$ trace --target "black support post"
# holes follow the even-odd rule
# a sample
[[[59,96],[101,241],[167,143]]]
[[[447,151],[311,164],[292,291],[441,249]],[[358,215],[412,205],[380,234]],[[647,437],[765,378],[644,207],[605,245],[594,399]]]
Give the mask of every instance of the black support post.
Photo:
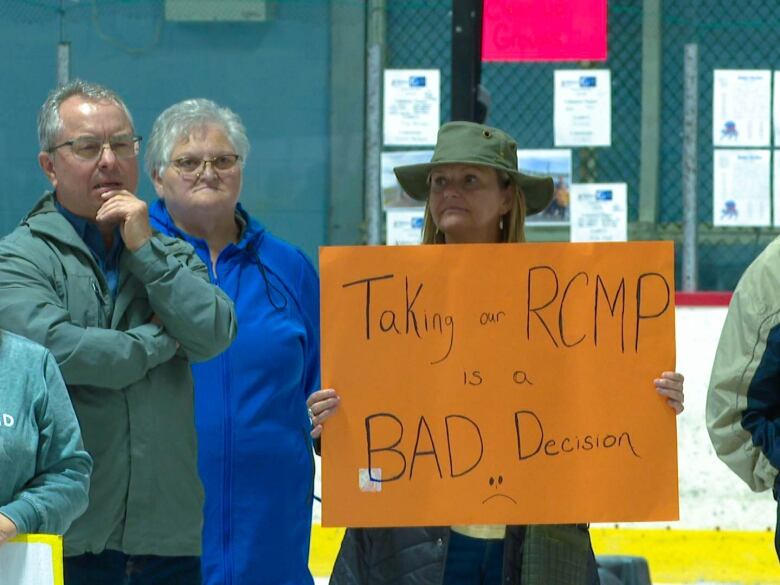
[[[451,120],[477,121],[477,91],[481,78],[481,48],[482,26],[482,8],[483,0],[452,0],[452,38],[451,61]]]

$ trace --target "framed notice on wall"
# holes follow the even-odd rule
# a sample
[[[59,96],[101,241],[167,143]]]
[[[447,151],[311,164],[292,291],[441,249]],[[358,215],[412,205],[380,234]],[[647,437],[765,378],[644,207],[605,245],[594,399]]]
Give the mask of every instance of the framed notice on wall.
[[[739,147],[746,146],[767,147],[770,143],[771,121],[770,113],[771,77],[771,70],[715,70],[713,82],[713,145],[721,147]]]
[[[420,207],[416,208],[390,208],[386,210],[386,243],[389,245],[415,245],[421,242],[423,223],[424,225],[424,208]]]
[[[572,242],[627,241],[627,185],[623,183],[588,183],[586,184],[572,184],[571,189],[571,227],[570,238]]]
[[[611,76],[609,70],[557,70],[554,74],[554,138],[555,146],[611,146]]]
[[[519,170],[523,173],[533,176],[548,176],[552,178],[554,183],[554,193],[550,204],[541,212],[526,218],[526,224],[531,225],[564,225],[569,222],[570,212],[570,189],[572,177],[572,151],[568,149],[519,149],[517,153]]]
[[[384,72],[384,113],[383,118],[384,144],[390,146],[418,146],[435,144],[440,123],[440,79],[439,70],[427,70],[391,69]]]
[[[411,207],[415,208],[424,206],[424,202],[416,200],[406,193],[400,185],[394,172],[394,168],[398,166],[427,163],[431,160],[434,150],[410,150],[406,151],[381,152],[381,180],[382,204],[384,209]]]
[[[770,151],[766,149],[715,149],[713,156],[713,225],[718,226],[770,226],[770,213]]]

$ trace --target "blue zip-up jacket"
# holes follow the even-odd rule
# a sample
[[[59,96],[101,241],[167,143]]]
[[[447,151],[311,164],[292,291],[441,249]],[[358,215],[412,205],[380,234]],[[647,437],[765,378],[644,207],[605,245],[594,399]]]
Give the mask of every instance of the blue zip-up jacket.
[[[301,251],[270,234],[238,205],[236,218],[243,226],[239,243],[226,246],[212,268],[207,243],[178,230],[161,199],[152,204],[150,214],[153,228],[188,241],[209,268],[211,280],[234,300],[238,324],[237,338],[225,352],[210,361],[193,365],[195,384],[195,411],[199,445],[199,468],[206,495],[204,519],[202,566],[204,585],[301,585],[314,583],[308,568],[314,473],[314,461],[305,398],[319,387],[319,283],[315,270]]]

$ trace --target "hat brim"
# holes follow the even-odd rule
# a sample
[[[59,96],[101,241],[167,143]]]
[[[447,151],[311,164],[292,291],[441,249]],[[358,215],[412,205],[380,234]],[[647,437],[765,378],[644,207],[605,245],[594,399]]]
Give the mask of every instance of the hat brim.
[[[552,177],[538,177],[527,175],[515,170],[509,170],[502,166],[479,163],[472,161],[449,161],[445,162],[426,163],[394,167],[394,172],[403,190],[413,198],[420,201],[426,201],[429,195],[429,189],[428,178],[432,169],[443,164],[460,164],[472,166],[486,166],[508,173],[517,186],[521,188],[525,196],[528,216],[541,212],[548,206],[552,199],[554,191],[554,185]]]

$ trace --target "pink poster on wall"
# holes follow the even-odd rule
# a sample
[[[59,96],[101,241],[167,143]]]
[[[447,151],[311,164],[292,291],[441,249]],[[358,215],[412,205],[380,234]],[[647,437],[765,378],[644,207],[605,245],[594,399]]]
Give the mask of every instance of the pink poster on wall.
[[[482,61],[605,61],[607,57],[607,0],[484,0],[483,17]]]

